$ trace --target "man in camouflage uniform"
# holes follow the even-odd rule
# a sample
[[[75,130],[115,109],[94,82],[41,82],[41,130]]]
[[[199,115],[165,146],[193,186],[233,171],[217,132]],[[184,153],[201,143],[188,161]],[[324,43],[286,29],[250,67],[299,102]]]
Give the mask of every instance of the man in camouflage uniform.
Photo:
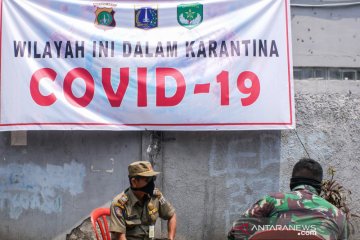
[[[301,159],[294,166],[290,183],[291,192],[270,194],[261,199],[257,202],[243,214],[239,220],[235,222],[228,235],[228,240],[242,239],[246,239],[259,229],[264,230],[264,225],[267,226],[266,230],[272,230],[271,226],[285,230],[311,231],[316,233],[316,235],[328,240],[343,240],[347,239],[346,215],[343,212],[327,201],[319,196],[321,189],[321,184],[323,176],[323,171],[321,165],[317,162],[311,159]]]
[[[176,217],[175,210],[171,204],[164,198],[162,194],[155,186],[154,182],[159,172],[155,172],[149,162],[145,161],[139,161],[131,164],[128,167],[130,187],[115,197],[111,204],[110,231],[113,239],[120,240],[146,240],[155,239],[154,234],[154,226],[158,217],[168,221],[168,239],[171,240],[175,239],[176,223]]]

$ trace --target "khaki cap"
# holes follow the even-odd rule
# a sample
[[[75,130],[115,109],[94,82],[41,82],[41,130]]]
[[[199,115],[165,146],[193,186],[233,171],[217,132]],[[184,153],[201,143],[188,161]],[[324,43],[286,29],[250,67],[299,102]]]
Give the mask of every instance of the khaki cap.
[[[131,163],[128,167],[129,177],[134,177],[136,176],[149,177],[155,176],[161,173],[159,172],[155,172],[152,167],[151,163],[147,161],[139,161]]]

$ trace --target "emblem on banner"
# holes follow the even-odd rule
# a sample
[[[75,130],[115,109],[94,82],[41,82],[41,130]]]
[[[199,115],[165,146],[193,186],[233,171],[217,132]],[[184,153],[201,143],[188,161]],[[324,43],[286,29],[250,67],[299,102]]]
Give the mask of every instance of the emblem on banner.
[[[95,24],[96,26],[106,30],[107,29],[112,28],[116,26],[116,24],[114,16],[115,12],[113,9],[114,8],[107,8],[97,7],[96,11],[95,12],[96,16],[95,20]]]
[[[135,27],[147,30],[148,29],[154,28],[158,26],[158,12],[157,8],[148,7],[144,7],[136,8],[135,6]]]
[[[196,3],[192,4],[182,4],[178,5],[177,10],[177,15],[178,23],[182,26],[191,29],[199,25],[203,20],[203,5],[199,3]]]

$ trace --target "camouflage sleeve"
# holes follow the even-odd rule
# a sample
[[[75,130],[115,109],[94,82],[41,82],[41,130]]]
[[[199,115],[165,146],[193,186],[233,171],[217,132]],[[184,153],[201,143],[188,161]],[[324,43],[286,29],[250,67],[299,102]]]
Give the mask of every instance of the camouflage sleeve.
[[[162,193],[157,189],[155,189],[155,194],[156,196],[159,200],[159,214],[160,218],[165,219],[163,220],[167,220],[169,219],[173,216],[175,212],[175,208],[172,206],[170,202],[166,200]]]
[[[269,196],[265,196],[265,197],[256,202],[253,206],[248,209],[242,216],[245,217],[250,218],[254,217],[255,218],[266,218],[270,217],[271,214],[275,207],[275,199]]]
[[[122,233],[126,233],[126,227],[125,220],[123,212],[124,210],[118,205],[113,202],[111,205],[110,209],[111,213],[110,218],[110,232]]]
[[[243,214],[241,215],[239,219],[234,222],[232,227],[228,233],[228,240],[242,239],[246,239],[250,236],[257,230],[252,226],[257,225],[255,226],[267,224],[270,216],[275,206],[275,199],[269,196],[267,196],[258,201]]]

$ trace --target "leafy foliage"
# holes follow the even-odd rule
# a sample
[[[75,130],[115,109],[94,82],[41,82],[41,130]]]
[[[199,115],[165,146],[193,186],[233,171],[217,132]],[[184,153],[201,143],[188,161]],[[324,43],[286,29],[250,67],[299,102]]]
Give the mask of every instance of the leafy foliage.
[[[350,208],[348,206],[348,200],[350,200],[351,191],[345,188],[339,183],[334,178],[336,171],[333,167],[329,167],[328,170],[328,175],[332,177],[331,178],[327,180],[323,180],[322,185],[322,190],[321,197],[322,197],[335,206],[344,212],[348,221],[349,233],[350,233],[354,234],[354,230],[355,230],[354,226],[352,225],[350,221],[352,217],[355,217],[360,218],[360,216],[353,213],[352,212]]]

